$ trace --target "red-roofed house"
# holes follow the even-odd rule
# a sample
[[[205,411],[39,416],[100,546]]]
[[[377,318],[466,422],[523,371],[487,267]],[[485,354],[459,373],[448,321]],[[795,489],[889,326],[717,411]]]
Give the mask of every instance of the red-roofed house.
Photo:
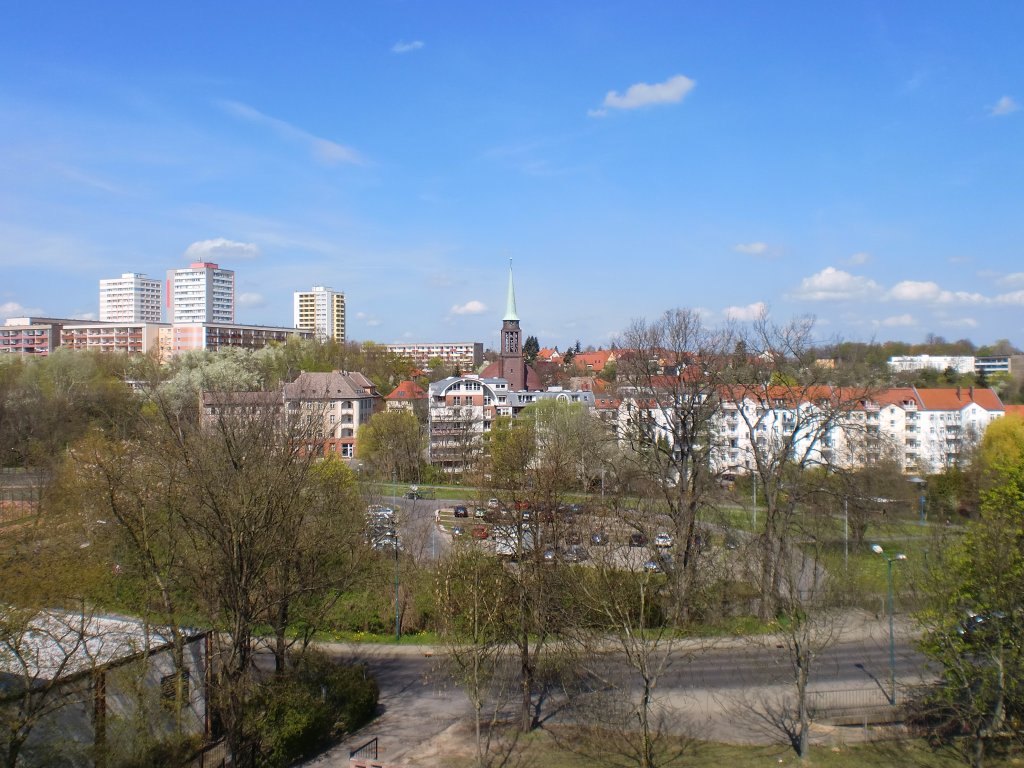
[[[426,409],[428,394],[426,390],[414,381],[407,380],[402,382],[385,398],[387,410],[410,410],[416,412]]]
[[[572,363],[577,370],[596,374],[601,372],[606,365],[616,361],[616,354],[614,350],[599,350],[592,352],[581,352],[576,354],[572,359]]]
[[[536,357],[538,361],[558,363],[562,360],[562,356],[556,347],[554,348],[544,348],[540,349]]]

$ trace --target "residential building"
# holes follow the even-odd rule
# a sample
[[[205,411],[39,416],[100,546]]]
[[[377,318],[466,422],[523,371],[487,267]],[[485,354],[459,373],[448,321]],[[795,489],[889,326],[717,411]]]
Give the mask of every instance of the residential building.
[[[411,380],[407,380],[402,382],[389,394],[385,398],[387,410],[408,410],[418,414],[425,412],[428,399],[428,392],[416,382]]]
[[[221,268],[215,263],[205,262],[194,262],[187,268],[176,269],[167,271],[167,294],[168,320],[175,324],[200,324],[204,323],[231,324],[235,323],[235,271]]]
[[[481,373],[450,377],[430,384],[428,392],[428,442],[429,460],[450,474],[459,475],[474,462],[482,449],[482,436],[491,429],[494,419],[500,416],[515,417],[531,404],[549,399],[567,403],[579,403],[593,410],[595,403],[593,392],[552,387],[542,391],[535,371],[525,364],[522,351],[520,322],[516,309],[512,272],[510,266],[505,313],[502,322],[499,359]],[[493,374],[503,371],[507,376]]]
[[[474,372],[483,364],[483,344],[479,342],[443,342],[441,343],[389,344],[387,348],[389,352],[408,358],[417,366],[426,369],[432,360],[440,360],[443,366],[450,368],[456,368],[464,372]]]
[[[61,346],[73,349],[86,349],[133,354],[148,354],[152,352],[158,353],[160,348],[160,331],[171,326],[160,323],[133,322],[105,322],[84,324],[64,325],[60,331]]]
[[[159,279],[152,279],[138,273],[123,273],[120,278],[104,279],[99,280],[99,318],[101,322],[124,323],[160,323],[162,319],[162,287]]]
[[[606,365],[613,364],[617,361],[615,350],[598,350],[593,352],[584,352],[576,353],[572,358],[572,365],[579,371],[595,374],[600,373]]]
[[[1024,371],[1024,355],[997,355],[991,356],[975,357],[975,372],[980,375],[990,375],[999,373],[1010,374],[1019,373]]]
[[[359,427],[370,420],[375,412],[382,407],[383,399],[370,379],[359,372],[334,371],[329,373],[319,372],[302,372],[295,381],[285,385],[283,389],[283,400],[287,416],[292,419],[303,417],[323,420],[323,437],[312,448],[319,454],[349,459],[355,458],[357,435]]]
[[[312,331],[316,338],[322,340],[333,340],[340,344],[344,344],[346,337],[345,295],[323,286],[315,286],[309,291],[293,293],[294,312],[294,327]]]
[[[253,325],[204,323],[178,323],[160,328],[159,337],[160,358],[165,361],[174,355],[187,351],[204,349],[214,351],[228,347],[238,347],[250,349],[260,349],[268,345],[285,343],[292,336],[307,339],[312,338],[313,332],[287,327],[278,327]]]
[[[88,325],[97,322],[73,319],[26,316],[6,319],[0,330],[0,354],[9,353],[34,356],[44,356],[49,354],[61,345],[61,331],[65,325]]]
[[[779,386],[756,393],[722,390],[717,413],[706,435],[712,446],[711,461],[716,472],[744,474],[752,471],[755,443],[785,445],[792,460],[804,466],[822,465],[851,467],[882,458],[894,459],[907,473],[934,473],[959,463],[967,450],[979,440],[990,422],[1006,412],[996,393],[990,389],[953,387],[925,389],[910,387],[860,393],[828,387],[794,390]],[[662,391],[634,394],[624,399],[618,409],[617,430],[623,443],[639,424],[651,437],[672,443],[674,410],[668,388]]]
[[[924,354],[911,356],[894,356],[889,359],[889,368],[895,372],[901,372],[931,369],[942,371],[951,369],[958,373],[972,373],[975,369],[975,358],[971,356],[932,356]]]

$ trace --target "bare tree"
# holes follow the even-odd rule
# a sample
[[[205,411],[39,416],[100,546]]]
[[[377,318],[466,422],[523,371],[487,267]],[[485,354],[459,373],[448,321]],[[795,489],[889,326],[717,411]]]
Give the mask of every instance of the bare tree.
[[[802,470],[820,465],[840,470],[847,466],[842,433],[860,428],[849,416],[868,399],[871,389],[866,386],[835,386],[831,369],[815,360],[820,348],[812,344],[813,318],[801,318],[778,327],[764,313],[751,326],[742,337],[727,373],[726,398],[731,405],[725,420],[743,423],[743,439],[733,463],[734,469],[756,474],[764,502],[759,538],[761,544],[759,585],[761,618],[772,618],[779,603],[790,530],[798,504],[814,489],[797,481]]]
[[[686,751],[686,739],[679,737],[681,715],[657,690],[663,674],[673,663],[686,663],[693,651],[680,645],[669,615],[672,602],[671,586],[659,567],[656,572],[643,557],[631,556],[632,552],[603,546],[590,567],[578,575],[576,594],[594,620],[592,641],[597,645],[595,654],[583,666],[600,685],[599,690],[579,698],[576,708],[579,718],[603,733],[601,752],[587,755],[599,763],[614,765],[636,765],[646,768],[675,764]],[[614,674],[618,664],[604,662],[609,657],[625,660],[627,674],[623,677]]]
[[[722,406],[721,391],[732,336],[730,330],[712,331],[704,326],[698,312],[688,309],[669,310],[651,324],[643,320],[634,321],[617,342],[622,349],[617,366],[617,381],[623,404],[619,438],[632,448],[632,457],[642,475],[648,477],[650,498],[658,500],[654,508],[665,513],[680,554],[671,574],[676,618],[683,621],[688,609],[687,596],[696,577],[699,538],[698,525],[703,513],[711,506],[723,467],[717,459],[723,443],[716,429]]]
[[[471,545],[456,547],[438,569],[437,599],[446,651],[447,665],[466,694],[473,709],[473,721],[477,768],[504,764],[510,753],[509,744],[499,741],[498,736],[502,710],[512,692],[504,673],[507,669],[506,654],[509,646],[503,630],[507,623],[504,615],[509,609],[506,602],[510,589],[508,573],[496,558]]]

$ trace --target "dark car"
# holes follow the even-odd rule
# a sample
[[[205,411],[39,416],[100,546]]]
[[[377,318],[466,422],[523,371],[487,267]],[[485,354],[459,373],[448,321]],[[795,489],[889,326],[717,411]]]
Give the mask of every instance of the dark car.
[[[629,547],[643,547],[647,545],[648,539],[643,533],[636,532],[630,535],[628,542]]]
[[[458,518],[459,517],[468,517],[468,510],[466,506],[460,505],[454,506],[454,516]]]
[[[608,543],[608,536],[603,530],[601,531],[595,531],[591,533],[590,540],[591,545],[598,546],[606,546]]]

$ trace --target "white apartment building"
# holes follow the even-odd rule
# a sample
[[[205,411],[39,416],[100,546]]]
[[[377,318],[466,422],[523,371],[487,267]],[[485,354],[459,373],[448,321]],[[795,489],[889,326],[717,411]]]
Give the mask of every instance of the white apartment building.
[[[408,358],[420,367],[426,367],[431,359],[440,359],[445,366],[455,366],[464,371],[475,371],[483,364],[483,342],[439,342],[431,343],[390,344],[386,347],[389,352]]]
[[[959,374],[971,373],[975,372],[975,358],[971,356],[932,356],[925,354],[910,356],[894,356],[889,359],[889,368],[895,372],[902,372],[929,369],[944,371],[950,368]]]
[[[569,403],[579,403],[591,409],[595,407],[594,393],[586,390],[567,390],[555,386],[543,391],[510,390],[508,380],[501,378],[487,378],[476,375],[457,376],[430,383],[428,393],[428,439],[429,461],[457,475],[479,455],[484,433],[489,432],[496,417],[503,416],[515,417],[531,404],[544,400],[553,400]]]
[[[341,344],[345,342],[346,334],[345,299],[344,294],[323,286],[314,286],[310,291],[294,292],[294,326],[301,329],[313,331],[318,340],[333,340]]]
[[[138,273],[123,273],[120,278],[103,279],[99,280],[99,318],[101,322],[118,323],[161,323],[162,301],[162,287],[160,281]]]
[[[235,323],[235,274],[233,270],[223,269],[213,262],[194,262],[187,268],[169,270],[167,274],[167,300],[170,323],[195,324],[210,323],[231,324]]]
[[[787,459],[801,466],[829,465],[846,468],[886,456],[899,462],[906,473],[935,473],[958,463],[966,450],[978,441],[991,421],[1005,414],[1005,408],[992,389],[954,387],[925,389],[909,387],[888,389],[860,397],[829,388],[801,393],[799,399],[777,387],[758,395],[724,396],[706,438],[712,442],[711,461],[715,472],[745,474],[753,470],[755,447],[765,456],[778,449],[788,451]],[[672,442],[674,409],[663,393],[648,397],[626,397],[619,406],[617,429],[623,441],[640,424],[652,438]]]

